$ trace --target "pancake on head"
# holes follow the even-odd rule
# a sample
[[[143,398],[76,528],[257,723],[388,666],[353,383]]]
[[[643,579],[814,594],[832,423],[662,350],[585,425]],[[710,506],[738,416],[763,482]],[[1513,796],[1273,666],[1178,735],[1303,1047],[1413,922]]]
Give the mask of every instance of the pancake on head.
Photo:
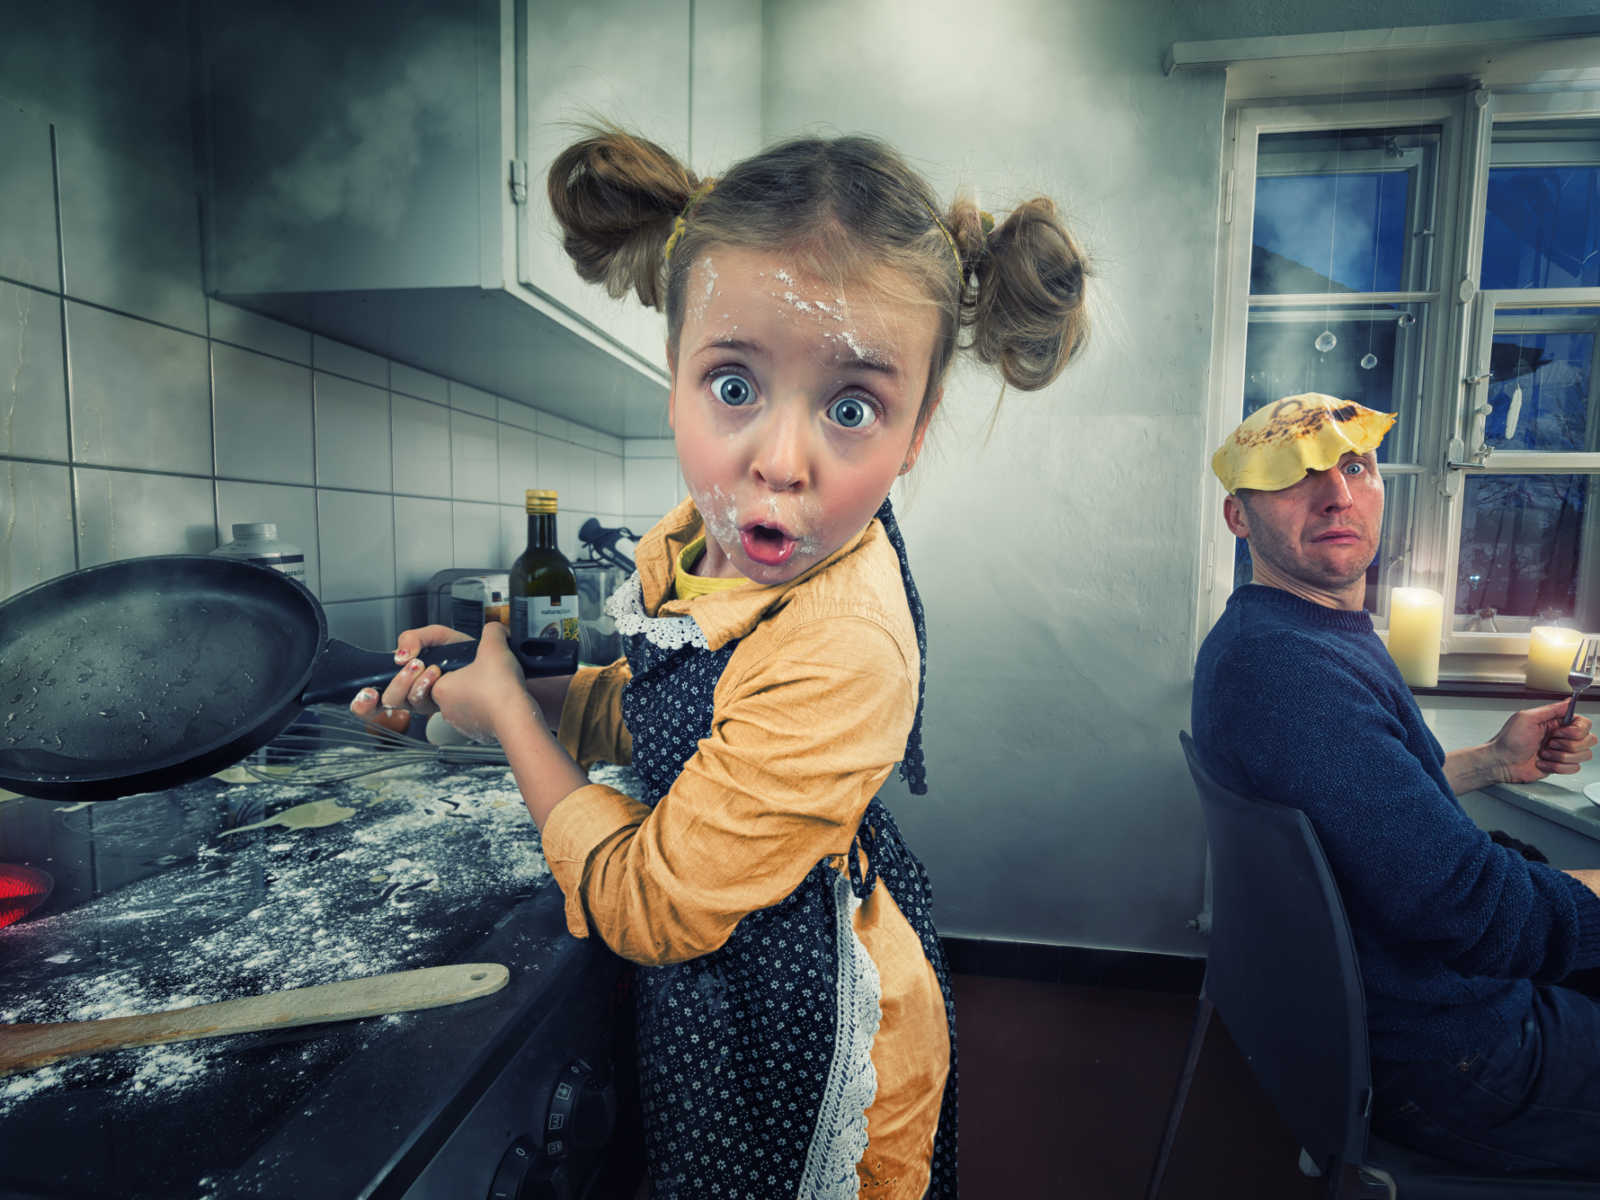
[[[1292,486],[1309,472],[1331,469],[1345,453],[1365,454],[1375,450],[1395,421],[1397,414],[1381,412],[1322,393],[1306,393],[1281,399],[1252,413],[1232,432],[1213,456],[1211,467],[1231,495],[1242,489],[1274,492]]]

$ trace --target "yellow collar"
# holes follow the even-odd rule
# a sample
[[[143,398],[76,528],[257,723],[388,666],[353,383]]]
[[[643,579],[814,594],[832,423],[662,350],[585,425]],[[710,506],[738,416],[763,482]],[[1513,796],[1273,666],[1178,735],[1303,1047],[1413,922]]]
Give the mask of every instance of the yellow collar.
[[[676,558],[674,584],[676,597],[686,601],[702,596],[743,586],[752,582],[742,576],[722,577],[710,577],[693,574],[692,569],[704,550],[706,538],[703,533],[682,548]]]

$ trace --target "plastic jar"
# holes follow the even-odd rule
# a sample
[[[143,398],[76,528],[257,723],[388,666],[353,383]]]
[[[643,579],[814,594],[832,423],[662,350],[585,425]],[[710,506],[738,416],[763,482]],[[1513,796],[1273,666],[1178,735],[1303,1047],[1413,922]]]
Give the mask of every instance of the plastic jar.
[[[260,565],[270,567],[303,583],[305,578],[305,565],[303,551],[298,547],[277,539],[277,524],[270,522],[240,523],[232,524],[233,540],[220,545],[210,553],[214,555],[241,559]]]

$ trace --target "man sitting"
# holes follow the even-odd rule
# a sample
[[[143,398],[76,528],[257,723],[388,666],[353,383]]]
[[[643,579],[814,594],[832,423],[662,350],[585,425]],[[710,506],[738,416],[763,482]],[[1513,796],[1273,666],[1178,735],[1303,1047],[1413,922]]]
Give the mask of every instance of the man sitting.
[[[1600,870],[1559,871],[1495,842],[1468,818],[1455,796],[1494,782],[1524,782],[1578,770],[1597,740],[1584,716],[1563,727],[1566,701],[1518,711],[1486,745],[1443,753],[1363,608],[1366,569],[1376,554],[1385,498],[1374,453],[1395,418],[1331,397],[1308,393],[1271,404],[1242,422],[1215,456],[1212,466],[1228,490],[1223,513],[1230,529],[1249,544],[1254,578],[1234,593],[1198,655],[1192,704],[1192,735],[1208,768],[1229,788],[1303,809],[1319,836],[1346,905],[1365,984],[1378,1133],[1428,1152],[1488,1170],[1600,1169],[1600,1002],[1557,982],[1577,970],[1600,965]]]

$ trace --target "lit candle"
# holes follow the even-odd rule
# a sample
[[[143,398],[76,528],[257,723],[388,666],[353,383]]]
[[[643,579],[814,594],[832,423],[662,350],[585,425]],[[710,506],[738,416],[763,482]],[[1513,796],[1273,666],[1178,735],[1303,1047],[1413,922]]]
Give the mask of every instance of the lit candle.
[[[1433,687],[1437,685],[1443,615],[1443,599],[1440,593],[1422,588],[1396,587],[1390,593],[1388,649],[1408,685]]]
[[[1553,626],[1535,626],[1530,630],[1528,659],[1525,678],[1529,689],[1559,692],[1570,692],[1567,676],[1583,633],[1577,630]]]

